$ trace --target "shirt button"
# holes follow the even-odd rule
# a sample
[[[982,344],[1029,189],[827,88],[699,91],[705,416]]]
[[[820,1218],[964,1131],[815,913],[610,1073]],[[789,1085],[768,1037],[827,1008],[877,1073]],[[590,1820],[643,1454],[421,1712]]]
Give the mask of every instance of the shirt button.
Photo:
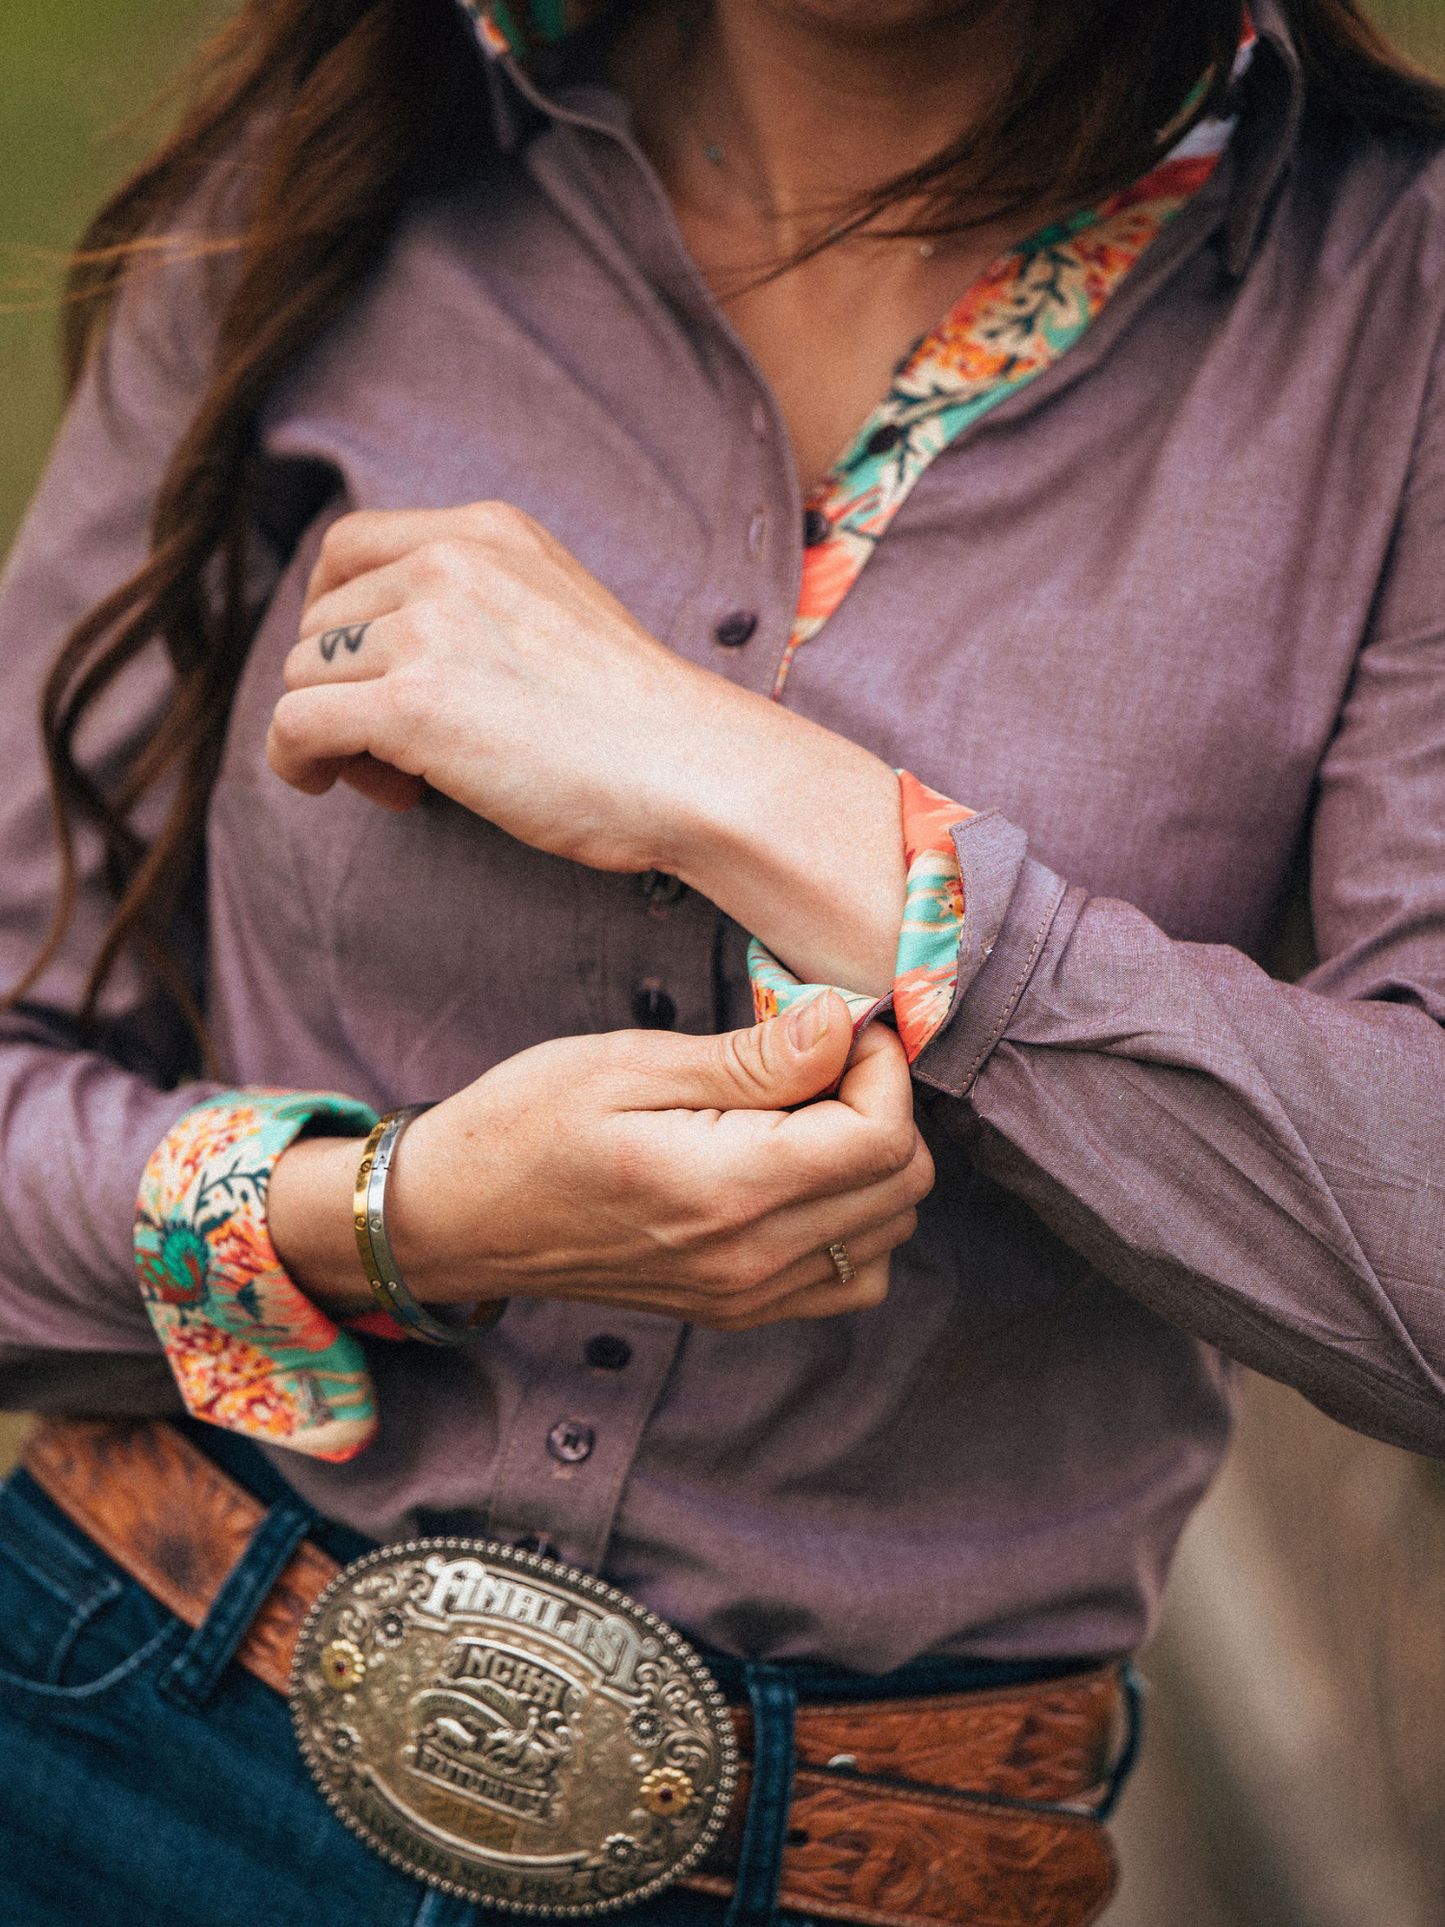
[[[748,531],[747,542],[749,553],[755,557],[760,553],[766,528],[766,513],[758,509],[751,518]]]
[[[613,1334],[599,1334],[588,1341],[584,1350],[584,1357],[587,1364],[595,1369],[611,1372],[619,1371],[626,1367],[632,1356],[632,1349],[627,1340]]]
[[[758,619],[754,612],[736,611],[719,623],[714,632],[716,642],[724,647],[735,648],[746,644],[756,630]]]
[[[819,546],[827,540],[831,532],[832,524],[825,512],[811,507],[805,512],[803,520],[803,544],[808,548]]]
[[[768,427],[767,414],[761,402],[755,401],[752,406],[751,413],[751,423],[752,431],[757,438],[762,439],[766,436]]]
[[[645,900],[652,906],[672,904],[682,895],[686,887],[679,878],[657,870],[650,870],[639,874],[639,888]]]
[[[632,1010],[636,1024],[643,1029],[671,1030],[676,1023],[677,1013],[675,1002],[662,986],[660,980],[648,977],[640,983],[633,993]]]
[[[903,430],[898,424],[886,424],[875,430],[870,437],[866,446],[866,451],[869,455],[878,456],[888,453],[903,439]]]
[[[574,1420],[562,1420],[553,1426],[547,1437],[547,1450],[554,1459],[565,1464],[579,1463],[586,1460],[592,1452],[595,1444],[594,1428]]]

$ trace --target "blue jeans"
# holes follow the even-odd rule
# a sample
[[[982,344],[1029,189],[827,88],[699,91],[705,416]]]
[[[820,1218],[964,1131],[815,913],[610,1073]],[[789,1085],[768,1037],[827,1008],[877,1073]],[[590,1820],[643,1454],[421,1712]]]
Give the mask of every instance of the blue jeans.
[[[229,1660],[254,1610],[302,1530],[341,1560],[355,1556],[364,1542],[303,1513],[263,1460],[228,1456],[230,1469],[273,1508],[204,1626],[193,1633],[111,1562],[22,1472],[0,1488],[0,1780],[0,1919],[6,1927],[481,1927],[506,1927],[509,1917],[431,1891],[391,1868],[347,1831],[316,1792],[293,1739],[288,1708],[280,1696]],[[765,1669],[762,1696],[834,1697],[949,1690],[1071,1670],[924,1662],[884,1681],[807,1667]],[[675,1889],[612,1918],[619,1927],[725,1927],[728,1903]],[[715,1666],[730,1697],[747,1698],[744,1668],[719,1656]],[[776,1828],[780,1850],[787,1784],[779,1783]]]

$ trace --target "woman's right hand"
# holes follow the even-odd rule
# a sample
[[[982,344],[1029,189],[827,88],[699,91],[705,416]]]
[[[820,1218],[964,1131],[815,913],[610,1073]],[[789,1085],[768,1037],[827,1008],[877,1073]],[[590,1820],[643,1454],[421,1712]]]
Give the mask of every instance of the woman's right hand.
[[[831,995],[750,1030],[709,1037],[634,1031],[553,1040],[510,1058],[412,1123],[392,1167],[387,1228],[399,1268],[417,1299],[434,1304],[511,1296],[557,1298],[662,1314],[725,1330],[856,1310],[880,1303],[887,1290],[888,1256],[916,1227],[915,1207],[933,1183],[932,1161],[914,1125],[908,1065],[896,1035],[876,1024],[861,1035],[835,1097],[805,1104],[839,1079],[853,1042],[849,1015]],[[354,1140],[316,1139],[294,1144],[276,1163],[268,1204],[269,1227],[282,1262],[298,1284],[333,1311],[372,1308],[352,1239],[352,1189],[359,1148]],[[844,1242],[857,1275],[842,1284],[826,1247]]]

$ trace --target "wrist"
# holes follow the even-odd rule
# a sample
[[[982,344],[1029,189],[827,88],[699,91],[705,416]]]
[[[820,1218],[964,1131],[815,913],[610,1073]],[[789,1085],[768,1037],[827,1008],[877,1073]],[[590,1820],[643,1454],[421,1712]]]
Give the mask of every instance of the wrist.
[[[398,1144],[388,1180],[386,1210],[388,1240],[397,1269],[414,1298],[424,1305],[459,1305],[504,1298],[512,1292],[513,1281],[490,1275],[488,1253],[480,1246],[477,1229],[497,1216],[498,1204],[483,1196],[490,1165],[476,1157],[476,1124],[459,1114],[456,1099],[437,1104],[415,1118]],[[464,1222],[450,1207],[465,1200]]]
[[[352,1203],[356,1171],[364,1140],[357,1138],[311,1137],[297,1140],[280,1155],[272,1171],[267,1196],[267,1226],[280,1263],[295,1284],[326,1311],[341,1317],[376,1308],[356,1249]]]
[[[805,981],[828,982],[880,997],[892,990],[907,879],[898,776],[886,763],[857,744],[767,703],[768,716],[751,719],[752,729],[710,737],[707,768],[689,772],[685,799],[671,820],[668,847],[654,866],[680,878],[757,937]]]

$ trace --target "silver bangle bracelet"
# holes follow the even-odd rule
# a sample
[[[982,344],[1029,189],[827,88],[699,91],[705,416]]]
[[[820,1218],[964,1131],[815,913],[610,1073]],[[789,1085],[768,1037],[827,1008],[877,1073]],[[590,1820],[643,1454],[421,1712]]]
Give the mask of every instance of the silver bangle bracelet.
[[[396,1148],[408,1125],[432,1106],[423,1104],[401,1108],[380,1119],[366,1140],[356,1179],[354,1198],[354,1229],[358,1250],[368,1283],[380,1306],[414,1338],[435,1345],[455,1345],[463,1339],[468,1329],[495,1323],[505,1308],[506,1300],[484,1301],[466,1321],[456,1325],[437,1318],[416,1301],[399,1273],[391,1248],[386,1227],[386,1190]]]

